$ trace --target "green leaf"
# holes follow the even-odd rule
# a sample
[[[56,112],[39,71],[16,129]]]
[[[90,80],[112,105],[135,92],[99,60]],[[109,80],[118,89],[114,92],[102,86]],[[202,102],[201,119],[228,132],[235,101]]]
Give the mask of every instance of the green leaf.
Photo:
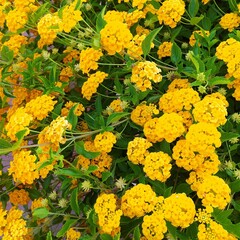
[[[190,2],[188,8],[189,13],[191,17],[195,17],[196,16],[199,9],[199,1],[197,0],[190,0]]]
[[[77,125],[78,121],[78,118],[74,112],[77,106],[77,104],[73,106],[70,110],[67,117],[68,122],[72,125],[72,129],[75,129]]]
[[[173,239],[177,239],[177,228],[173,226],[170,222],[166,222],[167,228],[169,233],[172,235]]]
[[[102,111],[102,102],[101,95],[98,95],[95,101],[95,105],[96,111],[98,115],[101,115]]]
[[[102,240],[111,240],[114,239],[110,236],[112,235],[107,234],[103,233],[105,234],[101,234],[100,236]]]
[[[106,21],[104,20],[104,16],[106,8],[106,5],[99,14],[98,14],[96,22],[96,29],[99,34],[100,32],[104,27],[106,25]]]
[[[201,17],[193,17],[190,19],[190,23],[191,25],[195,25],[199,23],[204,17],[204,15],[199,16]]]
[[[4,139],[0,139],[0,149],[9,148],[13,147],[12,146],[12,144],[6,140]]]
[[[162,28],[162,27],[155,29],[149,33],[143,41],[142,44],[142,49],[144,56],[145,59],[148,54],[149,54],[151,47],[151,45],[156,36]]]
[[[221,141],[222,143],[227,141],[233,138],[236,138],[240,137],[240,134],[231,132],[221,132]]]
[[[231,11],[236,12],[234,11],[238,11],[238,8],[236,0],[228,0],[229,6],[231,10]]]
[[[34,209],[33,214],[33,216],[41,219],[46,218],[49,214],[50,213],[48,209],[44,207],[40,207],[42,208],[38,208]]]
[[[90,165],[86,171],[85,169],[85,173],[88,174],[89,174],[97,170],[98,168],[98,166],[94,165]]]
[[[16,97],[5,88],[3,88],[3,92],[5,96],[10,98],[14,98]]]
[[[0,61],[8,65],[13,61],[14,53],[12,50],[10,50],[8,46],[3,45],[2,48],[0,58],[4,61]]]
[[[107,126],[111,124],[112,123],[114,123],[118,121],[122,118],[129,115],[129,113],[125,112],[115,112],[117,113],[113,113],[110,115],[109,116],[107,119],[107,123],[106,124]]]
[[[172,46],[171,53],[171,61],[175,64],[177,65],[181,60],[182,58],[182,52],[180,47],[174,42]]]
[[[235,180],[237,181],[231,182],[228,184],[231,189],[232,193],[235,193],[240,192],[240,180]]]
[[[140,240],[141,235],[139,226],[138,226],[136,227],[135,227],[133,235],[133,240]]]
[[[193,192],[189,185],[190,184],[184,183],[179,183],[181,184],[177,185],[176,189],[176,193],[184,193],[188,194],[192,192]]]
[[[102,173],[102,182],[105,182],[108,178],[112,176],[112,172],[108,171],[106,171]]]
[[[222,210],[218,209],[214,209],[214,211],[212,215],[217,222],[222,225],[225,230],[234,235],[239,239],[240,239],[240,223],[237,224],[233,224],[230,219],[227,218],[232,214],[233,210],[234,209]]]
[[[75,178],[79,178],[83,177],[83,173],[79,170],[75,168],[67,168],[65,169],[57,169],[54,173],[57,175],[62,175]]]
[[[47,236],[46,240],[52,240],[52,232],[50,230],[47,234]]]
[[[73,225],[79,220],[76,219],[70,219],[65,222],[65,223],[62,227],[60,231],[58,232],[56,236],[59,237],[61,237],[65,235],[65,234],[71,227]]]
[[[212,78],[208,81],[210,87],[217,85],[219,85],[228,84],[232,82],[232,80],[230,79],[226,79],[228,78],[222,77],[217,76]]]
[[[79,192],[78,188],[75,188],[72,192],[71,194],[70,205],[73,211],[74,210],[78,215],[80,214],[80,210],[78,200],[78,192]]]
[[[74,143],[75,147],[77,153],[89,159],[92,159],[97,157],[97,155],[98,157],[100,153],[98,152],[90,152],[85,150],[84,145],[84,141],[79,141]]]

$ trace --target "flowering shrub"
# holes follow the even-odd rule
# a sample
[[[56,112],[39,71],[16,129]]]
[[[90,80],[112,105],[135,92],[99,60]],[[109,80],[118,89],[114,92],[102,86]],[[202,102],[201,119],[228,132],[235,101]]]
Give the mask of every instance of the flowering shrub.
[[[172,239],[189,240],[222,239],[229,240],[240,239],[240,146],[239,142],[240,134],[240,4],[235,0],[224,1],[206,0],[54,0],[50,1],[20,0],[0,0],[0,207],[0,238],[4,240],[55,239],[80,240],[128,240],[151,240]]]

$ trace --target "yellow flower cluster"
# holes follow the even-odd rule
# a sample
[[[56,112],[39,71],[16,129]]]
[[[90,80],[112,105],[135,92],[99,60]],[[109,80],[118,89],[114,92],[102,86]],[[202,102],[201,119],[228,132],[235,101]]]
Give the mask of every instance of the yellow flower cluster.
[[[22,28],[23,28],[27,21],[28,20],[28,16],[26,12],[18,9],[14,9],[14,10],[9,11],[6,17],[6,23],[8,28],[10,32],[14,32],[14,34],[18,30]]]
[[[93,94],[96,93],[98,87],[100,83],[101,83],[105,80],[104,79],[109,75],[103,72],[98,71],[95,73],[90,75],[86,82],[85,81],[82,87],[82,91],[83,97],[87,99],[88,100],[90,100]]]
[[[113,55],[116,53],[121,53],[124,49],[129,47],[130,41],[131,41],[133,37],[126,23],[119,21],[111,20],[113,21],[107,22],[107,23],[104,28],[100,31],[102,48],[107,51],[109,55]]]
[[[198,229],[198,235],[197,235],[199,240],[213,239],[230,240],[237,240],[237,238],[236,238],[227,232],[221,225],[216,222],[212,220],[211,220],[209,224],[205,225],[206,224],[199,224]]]
[[[195,205],[193,201],[190,197],[187,197],[185,193],[174,193],[169,197],[164,200],[164,203],[163,207],[164,211],[164,216],[167,221],[171,222],[172,225],[176,227],[180,227],[184,228],[188,227],[191,223],[193,223],[196,212],[195,207]]]
[[[142,231],[147,240],[160,240],[164,238],[164,233],[168,232],[167,231],[166,220],[165,222],[163,214],[156,213],[152,213],[154,214],[144,216],[142,226]]]
[[[229,187],[224,181],[223,179],[216,176],[209,175],[211,176],[205,176],[197,191],[197,194],[200,199],[202,199],[202,203],[205,207],[209,205],[215,208],[224,209],[231,200],[231,191]]]
[[[188,80],[189,79],[179,79],[177,78],[173,80],[168,87],[167,92],[171,92],[182,89],[191,88],[190,84]]]
[[[143,164],[145,163],[145,159],[146,157],[149,153],[147,149],[151,147],[152,145],[149,141],[143,138],[139,137],[135,137],[133,141],[131,141],[128,143],[127,152],[128,159],[133,163],[136,164]]]
[[[219,162],[218,156],[214,151],[214,148],[212,148],[213,151],[208,153],[204,153],[194,151],[192,148],[191,142],[188,141],[184,139],[180,140],[179,140],[173,148],[173,154],[172,156],[174,160],[175,160],[178,167],[182,167],[188,171],[193,170],[199,171],[202,169],[205,173],[208,169],[208,167],[211,171],[209,172],[210,174],[215,173],[218,171],[218,167],[220,164],[220,160]]]
[[[50,125],[44,128],[40,133],[38,137],[38,143],[41,146],[42,150],[48,152],[51,147],[53,151],[57,151],[60,143],[65,143],[66,139],[62,136],[66,129],[70,129],[72,127],[71,126],[67,120],[66,121],[65,117],[60,117],[61,116],[58,117],[50,123]]]
[[[206,35],[207,36],[211,35],[210,34],[210,33],[209,31],[199,30],[195,30],[194,32],[193,30],[191,37],[190,35],[189,42],[190,46],[194,46],[196,42],[196,40],[195,35],[199,35],[203,37]],[[199,45],[200,47],[200,42]]]
[[[160,44],[157,52],[159,59],[164,58],[162,57],[167,57],[171,56],[172,42],[162,42],[164,43]]]
[[[227,62],[227,68],[229,75],[229,77],[233,76],[234,77],[237,79],[240,78],[240,69],[239,67],[240,63],[239,54],[238,54],[240,50],[240,42],[234,39],[235,38],[230,38],[225,41],[221,42],[217,48],[216,49],[216,55],[218,59],[223,60],[226,64]]]
[[[79,66],[82,72],[87,74],[91,71],[89,70],[95,70],[99,67],[98,66],[97,62],[103,54],[101,50],[96,50],[92,48],[87,48],[86,50],[82,50],[80,54],[80,64]]]
[[[153,83],[158,83],[162,81],[161,69],[158,68],[155,62],[146,61],[144,62],[138,62],[134,67],[133,65],[132,71],[131,82],[135,84],[137,89],[141,91],[145,91],[148,89],[152,89],[151,81],[155,82]]]
[[[199,93],[191,88],[182,88],[182,89],[166,92],[168,93],[163,94],[159,101],[159,109],[165,113],[170,113],[175,112],[177,113],[181,111],[186,110],[188,111],[192,109],[193,105],[200,101]]]
[[[14,135],[18,132],[25,129],[27,130],[25,134],[26,135],[28,135],[30,131],[27,127],[31,124],[30,123],[33,119],[33,118],[30,114],[26,113],[26,111],[23,107],[19,107],[13,114],[10,118],[8,122],[5,127],[6,131],[7,131],[7,135],[12,141],[16,141],[17,139],[18,138]]]
[[[150,120],[145,123],[143,132],[148,140],[153,143],[162,141],[164,139],[169,143],[174,141],[179,137],[185,132],[185,129],[183,125],[183,120],[181,116],[180,116],[176,113],[164,113],[161,117],[157,118],[154,118]]]
[[[193,114],[195,121],[200,122],[210,123],[216,126],[217,127],[225,124],[227,120],[226,118],[227,114],[227,110],[225,104],[221,99],[217,98],[214,96],[207,95],[204,99],[194,104]]]
[[[150,0],[133,0],[132,3],[132,7],[137,7],[139,9],[143,9],[144,5]]]
[[[235,89],[233,94],[231,95],[238,101],[240,101],[240,78],[236,79],[234,79],[234,81],[230,84],[228,84],[228,88],[232,88],[233,87]]]
[[[229,32],[231,32],[240,25],[240,15],[239,17],[238,13],[226,13],[226,14],[222,16],[220,22],[219,21],[220,26],[224,29],[228,29]]]
[[[126,22],[128,27],[129,28],[139,21],[140,19],[145,17],[145,13],[142,11],[137,9],[127,14],[126,18]]]
[[[160,24],[165,23],[163,24],[172,27],[170,28],[174,28],[178,25],[177,24],[181,19],[181,18],[185,11],[185,5],[184,1],[180,0],[165,0],[162,4],[157,13],[159,22]]]
[[[152,119],[152,116],[155,115],[159,114],[159,111],[154,104],[150,104],[148,105],[144,102],[143,102],[134,109],[131,113],[131,119],[134,123],[143,127],[146,122],[151,119]]]
[[[28,204],[28,203],[30,199],[28,192],[23,189],[17,190],[17,189],[13,191],[8,194],[9,196],[9,201],[14,205],[24,205]]]
[[[103,132],[105,133],[100,133],[95,136],[94,140],[94,144],[97,150],[98,151],[103,152],[107,152],[107,153],[111,152],[113,146],[116,142],[116,136],[111,132]]]
[[[63,31],[66,31],[64,32],[68,33],[70,32],[72,28],[74,28],[77,23],[81,20],[82,20],[81,13],[81,11],[76,9],[75,11],[75,9],[77,2],[77,0],[75,0],[69,5],[65,6],[61,13],[62,25]]]
[[[98,223],[100,227],[100,232],[109,234],[113,236],[120,231],[120,219],[123,213],[122,210],[118,209],[117,198],[114,194],[104,194],[106,193],[99,195],[94,206],[95,211],[98,215]]]
[[[107,114],[110,115],[115,112],[123,112],[123,110],[127,107],[127,103],[126,101],[122,101],[119,99],[115,99],[115,101],[114,99],[106,109]]]
[[[158,180],[162,182],[165,182],[171,175],[170,171],[172,167],[171,163],[170,165],[171,159],[171,157],[167,154],[163,152],[151,152],[146,156],[143,169],[146,174],[150,179],[154,180]]]
[[[34,180],[39,178],[38,167],[36,163],[36,159],[37,159],[35,155],[31,155],[31,151],[22,150],[15,152],[13,156],[13,160],[10,162],[10,166],[8,170],[9,175],[13,175],[13,178],[15,182],[19,182],[25,184],[31,184],[35,181]]]
[[[150,185],[146,185],[140,183],[126,191],[121,200],[121,208],[124,216],[126,216],[130,218],[137,217],[141,217],[145,215],[146,213],[150,213],[153,210],[157,200],[156,194],[152,189]]]
[[[77,116],[81,116],[82,114],[85,110],[84,106],[80,103],[69,101],[68,101],[61,110],[61,116],[67,116],[69,112],[72,107],[75,107],[74,112],[75,115]]]
[[[78,240],[80,238],[81,234],[79,231],[74,230],[74,228],[70,228],[67,232],[66,234],[67,240]]]
[[[212,147],[220,147],[221,145],[221,141],[220,139],[221,135],[220,133],[214,125],[209,123],[197,123],[190,126],[189,130],[186,135],[186,140],[191,143],[191,146],[192,150],[197,152],[204,153],[208,153],[210,149],[211,153],[212,151]]]
[[[146,37],[146,34],[144,34],[140,35],[136,34],[131,41],[128,48],[127,53],[132,59],[135,59],[140,60],[141,58],[142,53],[143,55],[142,47],[142,43]],[[153,42],[152,44],[151,42],[151,48],[155,47],[154,46]]]
[[[52,44],[54,40],[57,36],[57,33],[62,32],[63,28],[62,24],[62,20],[56,15],[54,15],[49,13],[45,15],[39,20],[39,21],[37,25],[37,30],[40,36],[40,40],[38,42],[38,46],[39,48],[43,48],[44,45],[48,45]]]
[[[109,10],[109,12],[108,10],[104,16],[104,20],[108,23],[112,21],[114,18],[114,21],[122,22],[126,22],[125,21],[127,14],[125,11],[120,12],[120,11],[113,10]]]
[[[27,37],[20,35],[14,35],[12,36],[11,36],[9,40],[5,42],[4,42],[3,46],[7,46],[8,48],[14,52],[14,56],[18,55],[19,52],[21,47],[22,46],[27,44]]]
[[[73,60],[79,61],[80,57],[80,51],[79,51],[75,49],[68,48],[62,52],[67,55],[63,58],[63,63],[65,64],[73,62]]]
[[[52,111],[57,101],[53,101],[53,97],[46,95],[41,95],[43,96],[39,96],[36,98],[27,103],[25,107],[25,112],[38,120],[41,120],[47,117],[49,113],[50,112]]]
[[[78,159],[77,166],[82,168],[86,170],[89,166],[89,165],[93,165],[98,167],[99,168],[92,173],[99,178],[103,177],[102,176],[102,172],[109,170],[111,166],[112,162],[112,157],[105,152],[100,152],[100,155],[90,160],[81,155],[78,156]],[[98,151],[95,146],[93,141],[85,141],[84,146],[84,148],[88,151],[92,152],[96,152]]]
[[[22,217],[23,212],[17,208],[13,207],[8,211],[2,209],[2,206],[0,206],[0,232],[0,236],[2,240],[25,240],[28,234],[28,230],[26,226],[26,222]]]

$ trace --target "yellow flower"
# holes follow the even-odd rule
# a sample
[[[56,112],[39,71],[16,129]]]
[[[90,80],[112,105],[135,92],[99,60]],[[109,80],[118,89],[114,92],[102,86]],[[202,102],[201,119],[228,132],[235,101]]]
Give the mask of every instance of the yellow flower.
[[[29,201],[30,200],[28,192],[23,189],[19,190],[15,190],[9,193],[9,201],[14,205],[26,205]]]
[[[226,13],[226,14],[222,16],[220,22],[219,21],[220,26],[224,29],[228,29],[229,32],[232,32],[233,30],[233,29],[238,27],[240,23],[240,15],[239,17],[238,13]]]
[[[9,174],[13,175],[13,178],[15,182],[20,182],[24,184],[31,184],[35,181],[34,180],[39,178],[39,174],[37,168],[36,160],[36,156],[35,155],[31,155],[31,151],[21,150],[16,152],[15,152],[13,156],[13,161],[10,162],[10,166],[9,171],[8,169]]]
[[[62,21],[57,15],[53,15],[49,13],[45,15],[39,20],[39,21],[37,25],[37,29],[40,36],[40,40],[38,42],[38,46],[39,48],[43,48],[44,45],[48,45],[52,44],[56,37],[57,37],[57,33],[61,32],[63,30]]]
[[[66,234],[67,240],[78,240],[80,238],[81,234],[79,231],[74,230],[74,228],[70,228],[67,232]]]
[[[170,42],[163,42],[159,47],[157,52],[159,59],[164,58],[162,57],[167,57],[171,56],[172,43]]]
[[[99,71],[94,74],[90,75],[86,82],[85,81],[82,87],[82,91],[83,97],[87,99],[88,100],[90,100],[93,94],[96,93],[98,87],[100,83],[101,83],[105,80],[104,79],[109,75],[103,72],[102,72]]]
[[[215,208],[224,209],[231,200],[231,191],[229,187],[224,181],[223,179],[216,176],[210,176],[212,175],[205,177],[197,190],[197,194],[200,199],[202,199],[202,203],[204,207],[209,205]]]
[[[139,137],[135,137],[133,141],[131,141],[128,143],[127,152],[128,159],[133,163],[136,164],[144,164],[146,156],[150,153],[146,150],[152,146],[152,145],[149,141],[143,138]]]
[[[135,123],[143,127],[146,122],[151,119],[154,114],[158,114],[159,112],[159,111],[154,104],[152,104],[146,105],[146,103],[142,103],[136,107],[131,113],[131,120]]]
[[[160,240],[164,238],[164,233],[168,232],[167,231],[166,221],[164,219],[164,214],[154,213],[153,214],[144,216],[142,226],[142,231],[147,240]]]
[[[116,136],[111,132],[106,132],[98,134],[97,134],[94,140],[94,144],[97,150],[97,151],[104,152],[111,152],[113,146],[116,142]]]
[[[79,10],[75,10],[75,9],[77,2],[76,0],[71,3],[71,4],[64,7],[61,14],[62,14],[61,20],[62,18],[62,23],[63,31],[66,31],[64,32],[68,33],[70,32],[72,28],[74,28],[77,23],[81,20],[82,20],[81,13],[81,11]]]
[[[144,62],[138,62],[134,67],[133,65],[132,71],[131,82],[135,84],[137,89],[141,91],[145,91],[148,89],[152,89],[151,81],[155,82],[153,83],[158,83],[162,81],[161,69],[158,68],[155,62],[146,61]]]
[[[109,55],[113,55],[116,53],[121,53],[124,49],[129,47],[130,41],[131,41],[133,37],[130,31],[125,23],[118,21],[113,21],[107,22],[107,23],[104,28],[100,31],[102,48],[107,51]]]
[[[181,18],[185,11],[185,5],[184,1],[180,0],[165,0],[162,4],[157,13],[159,22],[160,24],[164,23],[166,25],[171,26],[169,27],[174,28],[178,25],[177,24],[181,19]]]
[[[31,115],[38,120],[41,120],[47,117],[49,113],[50,112],[52,111],[57,101],[53,101],[53,97],[45,95],[41,95],[43,96],[38,96],[37,98],[33,99],[29,102],[26,104],[25,109],[26,113],[30,114]]]
[[[117,201],[117,197],[113,194],[108,194],[104,193],[99,196],[98,197],[94,206],[95,211],[98,215],[98,222],[100,229],[100,233],[105,233],[109,234],[113,236],[120,231],[120,219],[122,215],[122,210],[118,209]]]
[[[86,50],[82,50],[80,54],[80,69],[83,73],[87,73],[87,75],[90,71],[91,70],[95,70],[99,67],[98,66],[97,62],[103,54],[101,50],[96,50],[92,48],[87,48]]]
[[[171,175],[170,171],[172,167],[171,163],[170,165],[171,159],[171,157],[167,154],[163,152],[152,152],[147,155],[144,163],[144,167],[143,169],[146,174],[150,179],[154,180],[158,180],[162,182],[165,182]]]
[[[146,185],[141,183],[129,189],[128,189],[122,197],[121,202],[121,208],[123,212],[123,215],[128,217],[130,218],[137,217],[141,217],[150,212],[153,211],[155,205],[157,201],[157,198],[155,193],[152,189],[150,185]]]
[[[143,131],[147,139],[152,142],[159,142],[163,140],[164,139],[169,143],[174,141],[179,137],[185,132],[185,129],[183,125],[183,120],[181,116],[180,116],[176,113],[164,113],[161,117],[153,119],[150,120],[145,123]]]
[[[27,130],[25,134],[25,136],[29,134],[29,129],[27,128],[32,120],[33,120],[33,118],[30,114],[26,113],[26,111],[25,109],[21,107],[22,108],[18,108],[14,114],[10,117],[9,122],[6,124],[5,128],[7,132],[7,136],[8,136],[12,139],[10,140],[16,141],[17,139],[18,138],[14,135],[18,132],[25,129]]]
[[[193,201],[190,197],[187,197],[185,193],[174,193],[169,197],[164,200],[164,207],[163,205],[164,212],[164,216],[167,221],[171,222],[172,225],[176,227],[186,228],[194,221],[195,213],[196,215],[195,205]]]

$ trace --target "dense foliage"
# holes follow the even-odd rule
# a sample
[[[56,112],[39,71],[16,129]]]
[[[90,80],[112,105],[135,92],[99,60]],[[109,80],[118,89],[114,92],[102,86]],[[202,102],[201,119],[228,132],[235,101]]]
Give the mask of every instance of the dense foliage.
[[[0,211],[0,236],[4,240],[52,239],[85,240],[103,240],[118,239],[151,240],[170,239],[229,240],[240,239],[240,149],[239,145],[240,129],[240,19],[240,4],[233,0],[184,0],[113,0],[109,1],[77,0],[50,1],[20,0],[0,0]]]

